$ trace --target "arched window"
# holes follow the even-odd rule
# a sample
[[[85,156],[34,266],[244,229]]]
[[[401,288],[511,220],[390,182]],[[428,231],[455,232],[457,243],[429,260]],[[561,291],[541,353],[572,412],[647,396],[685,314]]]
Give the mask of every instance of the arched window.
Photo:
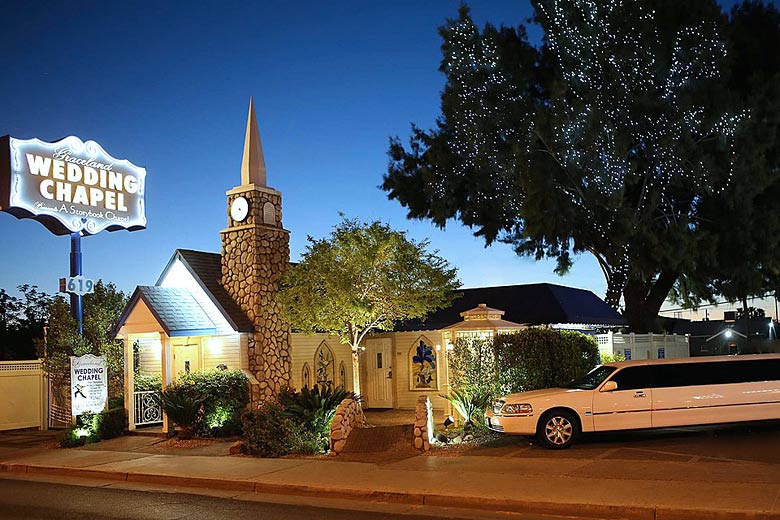
[[[314,363],[316,374],[316,383],[321,387],[333,387],[335,380],[335,362],[333,352],[324,340],[320,345],[315,353],[314,359]]]
[[[311,371],[308,363],[305,363],[302,370],[301,383],[302,381],[302,388],[312,388],[312,382]]]
[[[346,369],[343,361],[342,361],[339,366],[339,386],[345,389],[347,388],[346,373]]]
[[[432,343],[427,337],[420,337],[409,350],[410,382],[410,390],[438,390],[438,382],[436,364],[436,354]]]
[[[276,225],[276,213],[275,206],[270,202],[266,202],[263,206],[263,223],[269,225]]]

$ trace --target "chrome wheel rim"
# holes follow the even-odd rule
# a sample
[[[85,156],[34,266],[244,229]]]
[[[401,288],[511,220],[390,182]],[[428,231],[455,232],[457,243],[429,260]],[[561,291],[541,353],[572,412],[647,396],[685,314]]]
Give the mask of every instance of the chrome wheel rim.
[[[551,443],[555,445],[562,446],[569,442],[573,434],[573,425],[566,417],[558,416],[554,416],[545,424],[545,438]]]

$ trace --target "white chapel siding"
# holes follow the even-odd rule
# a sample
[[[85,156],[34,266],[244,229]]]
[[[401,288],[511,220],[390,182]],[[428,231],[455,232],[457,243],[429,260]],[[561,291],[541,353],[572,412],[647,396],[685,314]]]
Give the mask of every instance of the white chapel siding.
[[[315,353],[324,340],[334,353],[335,375],[336,386],[339,380],[339,367],[343,361],[346,372],[346,388],[352,390],[352,365],[350,347],[341,343],[338,337],[324,334],[316,334],[308,335],[294,332],[291,336],[291,350],[292,384],[294,388],[299,390],[302,386],[302,375],[304,364],[308,364],[312,375],[312,384],[316,383],[315,368]]]
[[[445,349],[440,331],[415,331],[413,332],[397,332],[389,334],[393,341],[394,359],[393,370],[396,388],[396,408],[405,409],[412,409],[416,407],[417,398],[421,395],[428,395],[434,408],[438,410],[444,409],[447,403],[439,394],[447,394],[445,367],[444,361]],[[410,351],[417,346],[423,337],[432,343],[431,347],[442,346],[440,351],[433,350],[436,356],[436,371],[438,384],[437,388],[426,390],[410,390]]]
[[[161,357],[162,347],[160,338],[141,338],[137,340],[138,342],[138,365],[139,373],[144,374],[161,374]],[[134,348],[131,344],[129,348]]]
[[[235,334],[234,330],[207,294],[200,286],[186,267],[178,257],[173,262],[160,281],[158,285],[164,287],[175,287],[188,289],[194,298],[211,320],[216,326],[216,336]]]
[[[215,368],[221,364],[225,364],[230,370],[243,368],[241,365],[241,334],[232,334],[223,336],[212,336],[203,338],[203,369],[208,370]]]

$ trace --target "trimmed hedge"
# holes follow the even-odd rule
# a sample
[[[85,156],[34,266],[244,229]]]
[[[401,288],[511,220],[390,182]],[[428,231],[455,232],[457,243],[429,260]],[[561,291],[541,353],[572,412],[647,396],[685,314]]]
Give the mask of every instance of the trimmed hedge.
[[[583,375],[598,364],[599,355],[597,342],[593,337],[573,331],[562,331],[546,328],[527,328],[512,334],[498,335],[494,341],[498,362],[499,383],[505,393],[518,392],[561,386]]]
[[[221,437],[241,434],[242,428],[241,416],[250,401],[249,380],[241,370],[222,370],[214,369],[204,372],[193,372],[181,375],[177,384],[184,386],[191,386],[193,393],[204,397],[202,417],[193,426],[194,434]]]

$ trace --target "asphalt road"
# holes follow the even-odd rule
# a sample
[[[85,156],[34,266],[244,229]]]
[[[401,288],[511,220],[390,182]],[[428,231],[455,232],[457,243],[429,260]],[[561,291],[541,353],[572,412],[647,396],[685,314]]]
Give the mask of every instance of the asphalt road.
[[[345,520],[378,520],[389,519],[422,520],[446,518],[476,520],[578,520],[570,516],[542,515],[535,514],[531,516],[514,513],[394,504],[354,504],[358,510],[264,501],[263,497],[245,498],[222,498],[210,496],[147,490],[142,491],[102,487],[88,487],[51,482],[19,480],[11,478],[0,478],[0,520],[117,520],[122,519],[145,520],[239,520],[243,519],[262,520]],[[284,497],[285,503],[296,498]],[[607,520],[590,517],[586,520]],[[310,502],[317,499],[302,499]],[[113,485],[109,480],[105,485]]]
[[[261,520],[314,519],[323,520],[351,518],[349,520],[403,518],[410,519],[431,518],[424,516],[408,516],[371,512],[349,511],[311,507],[243,501],[207,496],[73,486],[48,483],[13,480],[0,480],[0,518],[7,520],[23,519],[28,520],[83,520],[125,519],[152,520],[185,518],[189,520],[236,520],[246,518]]]

